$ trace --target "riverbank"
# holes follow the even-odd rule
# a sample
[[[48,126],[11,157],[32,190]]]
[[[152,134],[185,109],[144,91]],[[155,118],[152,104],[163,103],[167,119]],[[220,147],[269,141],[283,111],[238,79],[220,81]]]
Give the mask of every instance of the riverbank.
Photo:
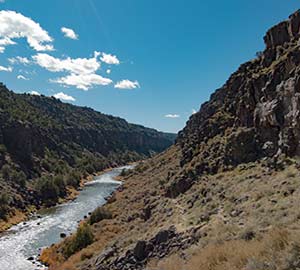
[[[161,228],[169,228],[173,224],[177,224],[181,209],[173,206],[173,203],[166,203],[166,199],[163,195],[164,190],[160,180],[165,178],[168,171],[160,166],[164,163],[169,164],[168,167],[171,170],[178,165],[178,160],[176,157],[178,154],[177,150],[174,146],[168,153],[158,155],[154,158],[140,163],[136,167],[130,174],[117,179],[123,181],[123,185],[113,194],[112,199],[103,206],[104,210],[112,214],[112,219],[105,219],[90,226],[94,236],[94,242],[90,245],[68,258],[64,256],[64,248],[70,237],[42,251],[40,259],[44,262],[50,265],[50,270],[60,270],[89,269],[87,265],[93,265],[92,261],[102,254],[118,247],[118,255],[123,254],[127,249],[132,248],[141,239],[150,238],[157,234]],[[150,209],[152,203],[157,205],[161,212]],[[174,215],[166,217],[166,211],[170,211],[171,207]],[[155,177],[153,181],[148,181],[151,177]],[[174,163],[173,158],[176,158]]]
[[[168,177],[180,166],[179,151],[174,146],[165,153],[155,157],[138,166],[130,175],[125,177],[123,186],[115,193],[113,202],[106,205],[104,209],[112,213],[112,219],[105,219],[90,226],[94,237],[94,242],[68,258],[63,254],[70,237],[44,251],[41,258],[50,265],[49,270],[95,270],[156,269],[175,270],[179,267],[193,270],[199,269],[198,265],[204,265],[203,269],[209,269],[208,264],[212,264],[225,256],[225,260],[233,267],[223,269],[244,269],[248,262],[247,258],[255,257],[256,261],[268,260],[273,263],[272,259],[277,257],[284,262],[286,254],[299,254],[298,249],[293,248],[294,243],[291,239],[299,229],[299,216],[297,206],[300,202],[298,179],[300,175],[298,162],[290,160],[281,170],[272,169],[262,162],[244,164],[230,171],[203,176],[188,189],[183,185],[176,186],[179,197],[168,197],[168,190],[173,186],[168,183]],[[300,241],[297,235],[296,247]],[[231,252],[236,249],[244,252]],[[240,268],[237,262],[241,263]]]
[[[10,270],[36,270],[40,265],[38,258],[42,248],[46,246],[50,247],[55,243],[59,242],[62,238],[71,234],[77,229],[78,224],[82,219],[86,219],[94,209],[105,204],[106,200],[121,183],[113,178],[121,173],[123,167],[105,171],[95,177],[83,186],[78,195],[74,200],[38,212],[38,215],[34,216],[28,220],[15,226],[0,237],[0,261],[1,269]]]
[[[0,218],[0,235],[13,226],[18,224],[22,222],[26,222],[32,215],[36,214],[38,210],[37,210],[36,206],[32,205],[28,207],[23,211],[16,209],[13,210],[9,217],[7,217],[7,220],[1,220]],[[110,171],[114,168],[110,167],[106,169],[96,173],[88,175],[87,177],[81,179],[78,188],[73,188],[75,187],[69,186],[67,188],[67,193],[65,197],[64,198],[60,198],[57,204],[58,205],[71,201],[76,199],[80,191],[85,185],[87,183],[93,180],[94,178]],[[49,208],[47,207],[42,205],[39,210],[43,210]]]

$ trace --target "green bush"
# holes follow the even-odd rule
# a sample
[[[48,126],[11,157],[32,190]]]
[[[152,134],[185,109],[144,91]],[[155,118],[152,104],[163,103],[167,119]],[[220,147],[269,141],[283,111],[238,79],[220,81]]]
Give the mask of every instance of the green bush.
[[[10,180],[18,184],[22,187],[25,187],[26,186],[26,182],[27,178],[24,172],[22,171],[18,172],[14,170],[12,170],[9,176]]]
[[[35,186],[35,188],[39,195],[43,201],[48,203],[50,202],[54,203],[57,202],[59,196],[60,190],[59,192],[59,187],[55,184],[54,179],[50,176],[42,176],[37,182]]]
[[[132,174],[133,170],[131,169],[122,169],[121,173],[120,174],[121,177],[124,177],[129,175]]]
[[[50,171],[51,171],[51,165],[47,159],[43,159],[41,162],[41,165],[45,170]]]
[[[64,177],[61,175],[56,175],[58,176],[54,176],[53,180],[53,184],[57,187],[58,187],[58,192],[61,197],[66,195],[66,184],[64,180]]]
[[[7,151],[6,146],[2,144],[0,144],[0,154],[5,154]]]
[[[93,243],[94,239],[94,237],[91,229],[89,225],[85,223],[84,222],[78,229],[75,235],[70,239],[68,241],[65,246],[63,250],[63,253],[67,258],[91,244]]]
[[[65,182],[67,186],[69,186],[78,187],[80,183],[81,177],[82,177],[80,172],[76,171],[77,170],[73,170],[65,176]]]
[[[89,224],[92,225],[101,221],[105,219],[110,219],[112,218],[112,214],[108,210],[103,208],[104,207],[100,207],[93,211],[92,213],[89,220]]]
[[[10,179],[10,177],[11,169],[9,165],[5,164],[2,168],[1,171],[2,177],[3,175],[4,180],[9,181]]]
[[[10,199],[8,194],[1,193],[0,196],[0,219],[6,219],[7,214],[9,210],[9,207]]]

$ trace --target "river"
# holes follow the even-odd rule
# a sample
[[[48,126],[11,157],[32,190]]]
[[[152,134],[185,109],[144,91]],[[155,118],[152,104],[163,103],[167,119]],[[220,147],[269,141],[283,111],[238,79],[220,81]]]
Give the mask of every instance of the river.
[[[130,166],[123,167],[114,169],[99,176],[95,177],[93,181],[87,183],[82,190],[77,198],[73,201],[51,208],[41,211],[29,220],[12,227],[0,238],[0,270],[27,270],[46,269],[40,264],[35,260],[42,249],[60,241],[60,234],[64,233],[68,235],[76,230],[79,221],[99,206],[105,204],[105,198],[111,194],[122,183],[113,179],[119,175],[123,168],[130,168]],[[28,260],[31,256],[34,260]]]

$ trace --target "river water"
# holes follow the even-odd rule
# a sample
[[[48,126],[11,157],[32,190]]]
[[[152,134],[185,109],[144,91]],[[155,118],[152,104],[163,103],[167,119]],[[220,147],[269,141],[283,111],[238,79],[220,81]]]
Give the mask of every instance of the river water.
[[[68,235],[76,230],[79,221],[83,219],[85,215],[97,208],[105,203],[105,198],[111,194],[122,183],[113,179],[119,175],[123,168],[130,168],[130,166],[117,168],[94,178],[91,182],[87,183],[77,198],[73,201],[39,212],[37,216],[24,223],[14,226],[3,235],[0,239],[0,270],[27,270],[46,269],[34,260],[29,262],[28,258],[32,257],[36,259],[42,248],[48,247],[52,244],[61,241],[60,234],[64,233]]]

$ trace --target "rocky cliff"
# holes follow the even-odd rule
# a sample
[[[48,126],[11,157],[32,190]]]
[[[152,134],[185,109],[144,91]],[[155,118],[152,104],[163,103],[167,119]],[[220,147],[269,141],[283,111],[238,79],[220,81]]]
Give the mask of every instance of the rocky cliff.
[[[299,123],[300,117],[299,105],[300,89],[300,45],[299,41],[300,31],[300,14],[298,10],[288,20],[277,25],[270,29],[264,37],[266,48],[263,52],[259,53],[257,58],[242,65],[228,80],[225,85],[212,94],[210,100],[202,105],[200,111],[192,116],[183,130],[178,137],[177,142],[182,149],[183,157],[181,162],[182,166],[191,162],[196,164],[196,170],[197,174],[204,172],[215,172],[235,166],[241,163],[253,161],[266,157],[277,157],[283,154],[291,156],[300,153],[299,143],[300,129]]]

